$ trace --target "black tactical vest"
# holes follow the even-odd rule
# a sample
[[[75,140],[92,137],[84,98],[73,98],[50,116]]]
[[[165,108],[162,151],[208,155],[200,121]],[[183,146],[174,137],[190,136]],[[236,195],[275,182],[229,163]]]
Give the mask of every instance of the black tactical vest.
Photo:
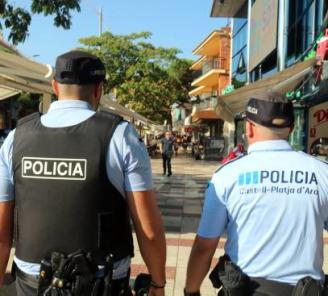
[[[59,128],[49,128],[42,125],[39,114],[34,114],[21,120],[16,128],[13,147],[13,164],[15,191],[15,227],[14,236],[16,243],[16,255],[19,259],[29,262],[38,263],[53,251],[57,251],[69,254],[79,249],[83,249],[92,253],[98,264],[104,263],[105,256],[112,252],[115,261],[130,255],[133,256],[133,243],[129,215],[126,201],[108,179],[106,171],[106,156],[112,135],[117,125],[122,119],[115,115],[102,112],[98,112],[87,120],[74,126]]]

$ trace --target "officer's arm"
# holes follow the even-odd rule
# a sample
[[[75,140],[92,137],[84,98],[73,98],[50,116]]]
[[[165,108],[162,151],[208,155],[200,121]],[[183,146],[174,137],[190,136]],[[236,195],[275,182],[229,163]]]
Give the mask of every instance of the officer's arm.
[[[214,185],[217,181],[218,176],[214,175],[211,182],[209,184],[205,194],[205,200],[201,219],[198,231],[190,256],[187,271],[186,291],[190,293],[199,291],[202,282],[209,270],[213,256],[220,238],[227,224],[227,211],[225,206],[220,198],[218,198],[216,187]],[[222,184],[222,179],[220,175],[221,182]]]
[[[211,265],[212,258],[214,254],[220,238],[215,238],[211,239],[207,238],[203,238],[199,236],[196,236],[191,252],[188,264],[187,271],[186,288],[185,286],[186,292],[190,293],[199,291],[201,284],[209,270]]]
[[[140,250],[142,256],[152,277],[153,281],[160,285],[164,284],[165,280],[166,245],[163,225],[159,209],[157,205],[155,192],[152,190],[149,191],[127,192],[128,202],[137,237]]]
[[[13,217],[14,201],[9,201],[5,202],[0,202],[0,285],[1,287],[4,277],[9,258],[12,242]]]

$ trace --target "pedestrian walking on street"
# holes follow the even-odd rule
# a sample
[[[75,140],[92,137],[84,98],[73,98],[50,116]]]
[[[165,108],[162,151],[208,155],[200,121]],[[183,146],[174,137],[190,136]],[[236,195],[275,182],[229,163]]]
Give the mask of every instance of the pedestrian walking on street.
[[[79,295],[83,296],[96,295],[131,295],[129,284],[131,258],[133,254],[133,243],[130,219],[131,215],[143,258],[151,275],[150,295],[164,295],[166,248],[162,222],[153,188],[151,168],[145,145],[139,141],[137,133],[133,127],[116,115],[103,112],[95,112],[100,101],[105,73],[104,65],[97,57],[80,51],[72,51],[57,57],[53,88],[54,92],[58,97],[58,101],[53,102],[45,115],[34,114],[22,119],[15,130],[10,133],[0,150],[0,287],[3,280],[13,238],[15,242],[16,288],[18,296],[43,295]]]
[[[169,130],[165,133],[165,137],[161,140],[161,145],[160,145],[163,162],[163,175],[166,175],[166,171],[168,173],[167,176],[169,177],[172,175],[171,160],[175,143],[174,137],[173,139],[172,134]]]
[[[219,295],[257,295],[286,296],[307,295],[325,295],[322,291],[328,292],[324,286],[323,259],[323,230],[328,228],[328,164],[302,152],[293,151],[287,140],[294,123],[293,105],[278,94],[266,93],[252,97],[249,101],[246,110],[246,131],[249,144],[248,155],[240,156],[224,165],[214,174],[206,192],[204,207],[197,235],[189,259],[185,291],[185,295],[198,295],[201,284],[210,267],[212,258],[221,236],[226,232],[225,256],[221,257],[217,266],[211,274],[210,278],[216,287],[224,286]]]

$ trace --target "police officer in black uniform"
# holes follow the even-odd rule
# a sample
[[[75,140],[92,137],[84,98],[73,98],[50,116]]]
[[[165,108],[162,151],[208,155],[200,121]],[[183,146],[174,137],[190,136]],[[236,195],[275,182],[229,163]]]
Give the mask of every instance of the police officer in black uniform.
[[[165,277],[165,261],[166,253],[163,227],[151,181],[151,171],[146,149],[134,129],[117,115],[96,111],[100,100],[105,73],[104,65],[97,57],[80,51],[72,51],[57,57],[53,89],[59,100],[51,105],[48,113],[44,115],[34,114],[22,119],[16,128],[7,139],[1,151],[0,182],[2,200],[0,200],[0,284],[2,282],[10,250],[12,238],[14,238],[16,251],[15,256],[18,295],[36,295],[41,283],[60,292],[63,287],[74,290],[73,295],[97,295],[87,291],[95,291],[106,284],[110,291],[105,295],[129,295],[130,291],[128,287],[130,259],[133,255],[133,242],[130,224],[130,214],[133,221],[142,256],[152,277],[149,295],[164,295]],[[106,277],[107,281],[99,281]],[[107,270],[112,266],[114,270]]]

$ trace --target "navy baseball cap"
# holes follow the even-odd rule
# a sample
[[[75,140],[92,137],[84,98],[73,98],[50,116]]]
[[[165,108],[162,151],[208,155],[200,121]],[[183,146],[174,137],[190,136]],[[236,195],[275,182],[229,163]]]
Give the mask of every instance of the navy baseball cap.
[[[95,84],[104,81],[106,73],[104,65],[98,57],[82,51],[71,51],[59,56],[56,61],[54,80],[62,84],[75,84],[80,85]]]
[[[263,96],[255,97],[251,97],[247,104],[246,109],[246,118],[251,121],[259,124],[266,127],[281,128],[291,127],[294,123],[294,110],[292,102],[285,100],[281,95],[275,94],[264,94]]]

